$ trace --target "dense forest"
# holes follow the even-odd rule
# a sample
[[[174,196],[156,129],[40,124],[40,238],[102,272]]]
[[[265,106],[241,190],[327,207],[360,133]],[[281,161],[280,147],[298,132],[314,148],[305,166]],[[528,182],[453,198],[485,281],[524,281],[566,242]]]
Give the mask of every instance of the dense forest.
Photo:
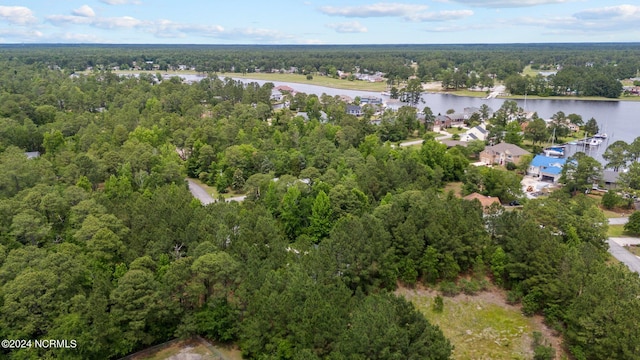
[[[415,76],[423,82],[440,81],[444,89],[454,89],[491,86],[495,80],[505,81],[510,93],[546,96],[555,95],[599,96],[617,98],[623,90],[619,80],[636,77],[640,68],[640,45],[636,43],[591,43],[587,44],[539,44],[393,45],[310,46],[202,45],[41,45],[25,47],[21,45],[1,45],[2,58],[27,64],[41,63],[71,72],[84,70],[88,68],[161,70],[177,69],[181,65],[203,73],[220,73],[231,72],[244,73],[282,71],[338,77],[338,72],[383,73],[391,86]],[[526,66],[539,70],[553,70],[558,72],[549,76],[518,76]]]
[[[443,189],[448,182],[462,181],[466,193],[478,191],[507,201],[521,192],[516,172],[469,167],[474,148],[447,147],[428,136],[420,147],[393,147],[386,140],[396,131],[424,134],[428,128],[417,120],[415,108],[386,113],[381,125],[347,114],[339,97],[298,95],[291,107],[275,111],[269,98],[273,84],[261,86],[211,76],[191,85],[176,77],[159,80],[152,76],[126,77],[103,71],[74,75],[72,67],[108,62],[125,63],[135,54],[162,54],[168,64],[212,54],[193,47],[162,49],[129,47],[121,54],[106,47],[14,48],[2,54],[0,80],[0,334],[3,339],[77,339],[77,349],[1,349],[1,354],[11,359],[67,358],[72,359],[116,358],[169,339],[198,334],[217,341],[237,344],[248,359],[449,359],[453,349],[448,339],[405,299],[393,293],[398,286],[430,286],[450,295],[462,286],[483,288],[488,280],[507,290],[510,302],[521,304],[525,315],[542,314],[549,325],[564,335],[566,347],[576,359],[640,359],[640,278],[620,264],[609,264],[606,249],[607,221],[593,199],[564,191],[526,202],[519,211],[505,211],[497,206],[486,213],[477,201],[466,201]],[[203,207],[188,191],[185,176],[197,178],[223,191],[235,191],[248,195],[242,203],[221,201]],[[263,48],[243,48],[217,49],[209,61],[259,54]],[[264,48],[264,58],[286,58],[288,49]],[[384,62],[393,57],[384,53],[361,62]],[[496,127],[506,116],[505,111],[496,111]],[[452,63],[463,49],[449,50]],[[28,159],[25,152],[40,151],[40,157]],[[612,45],[611,57],[625,51]],[[315,57],[313,48],[297,56]],[[475,51],[466,52],[462,59],[471,58]],[[296,114],[306,110],[309,120]],[[328,118],[320,122],[321,110]]]

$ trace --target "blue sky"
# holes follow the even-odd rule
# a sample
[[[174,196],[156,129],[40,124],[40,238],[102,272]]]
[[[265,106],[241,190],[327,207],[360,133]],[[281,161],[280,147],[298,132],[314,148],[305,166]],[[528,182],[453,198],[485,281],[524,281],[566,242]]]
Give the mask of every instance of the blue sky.
[[[640,42],[640,5],[631,5],[632,1],[620,2],[608,0],[443,0],[421,1],[316,1],[280,0],[242,1],[194,0],[190,1],[140,0],[39,0],[4,0],[0,6],[0,43],[90,43],[221,44],[432,44],[487,43],[584,42]]]

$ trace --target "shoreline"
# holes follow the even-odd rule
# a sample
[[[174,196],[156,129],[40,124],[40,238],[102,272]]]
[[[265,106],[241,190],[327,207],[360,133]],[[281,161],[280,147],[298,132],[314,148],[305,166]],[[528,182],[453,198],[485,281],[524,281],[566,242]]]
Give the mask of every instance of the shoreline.
[[[287,74],[253,73],[248,74],[236,73],[214,73],[220,77],[239,78],[249,80],[284,82],[308,85],[321,86],[338,90],[362,91],[375,92],[382,92],[386,90],[386,83],[369,83],[358,80],[352,81],[329,78],[325,76],[316,76],[311,80],[307,80],[302,74]],[[533,96],[512,95],[508,96],[497,96],[498,99],[513,100],[548,100],[567,101],[571,100],[578,101],[592,101],[615,102],[619,101],[632,102],[640,102],[640,96],[626,97],[615,98],[615,99],[600,97],[551,96]],[[153,74],[160,73],[164,75],[174,76],[187,75],[196,75],[204,76],[208,75],[191,70],[177,71],[166,71],[144,70],[137,71],[127,70],[118,70],[113,73],[120,75],[146,73]],[[476,96],[473,91],[466,90],[456,91],[442,91],[432,87],[422,93],[424,94],[444,94],[462,97],[477,98],[486,98],[486,92],[478,91]],[[316,81],[321,78],[324,81]],[[86,74],[88,72],[80,72]]]

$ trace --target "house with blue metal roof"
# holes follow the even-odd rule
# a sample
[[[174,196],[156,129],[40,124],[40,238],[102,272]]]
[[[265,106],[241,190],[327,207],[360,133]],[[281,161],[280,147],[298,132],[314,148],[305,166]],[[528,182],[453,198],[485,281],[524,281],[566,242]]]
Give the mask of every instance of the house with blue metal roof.
[[[561,175],[562,170],[566,162],[566,159],[550,157],[542,155],[536,155],[531,162],[526,173],[531,176],[536,177],[543,181],[550,181],[554,183],[557,183]]]

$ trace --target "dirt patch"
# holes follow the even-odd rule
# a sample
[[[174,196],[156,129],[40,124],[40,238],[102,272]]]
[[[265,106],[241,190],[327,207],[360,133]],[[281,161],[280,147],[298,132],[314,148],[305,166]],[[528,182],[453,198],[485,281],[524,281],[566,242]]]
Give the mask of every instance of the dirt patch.
[[[175,340],[162,344],[158,345],[123,358],[127,360],[242,360],[241,351],[234,347],[215,345],[215,346],[204,339],[199,337],[183,340]]]
[[[533,359],[532,343],[534,330],[540,332],[548,345],[552,345],[556,353],[556,359],[563,358],[566,354],[562,347],[562,339],[557,332],[546,326],[542,316],[526,317],[522,315],[521,306],[506,303],[506,292],[496,287],[474,295],[460,294],[454,297],[445,297],[444,313],[440,314],[434,313],[432,309],[433,300],[439,293],[434,289],[418,287],[414,289],[400,288],[395,293],[408,299],[433,323],[439,326],[455,347],[453,359]]]
[[[430,82],[422,85],[424,91],[441,91],[442,89],[442,82]]]

